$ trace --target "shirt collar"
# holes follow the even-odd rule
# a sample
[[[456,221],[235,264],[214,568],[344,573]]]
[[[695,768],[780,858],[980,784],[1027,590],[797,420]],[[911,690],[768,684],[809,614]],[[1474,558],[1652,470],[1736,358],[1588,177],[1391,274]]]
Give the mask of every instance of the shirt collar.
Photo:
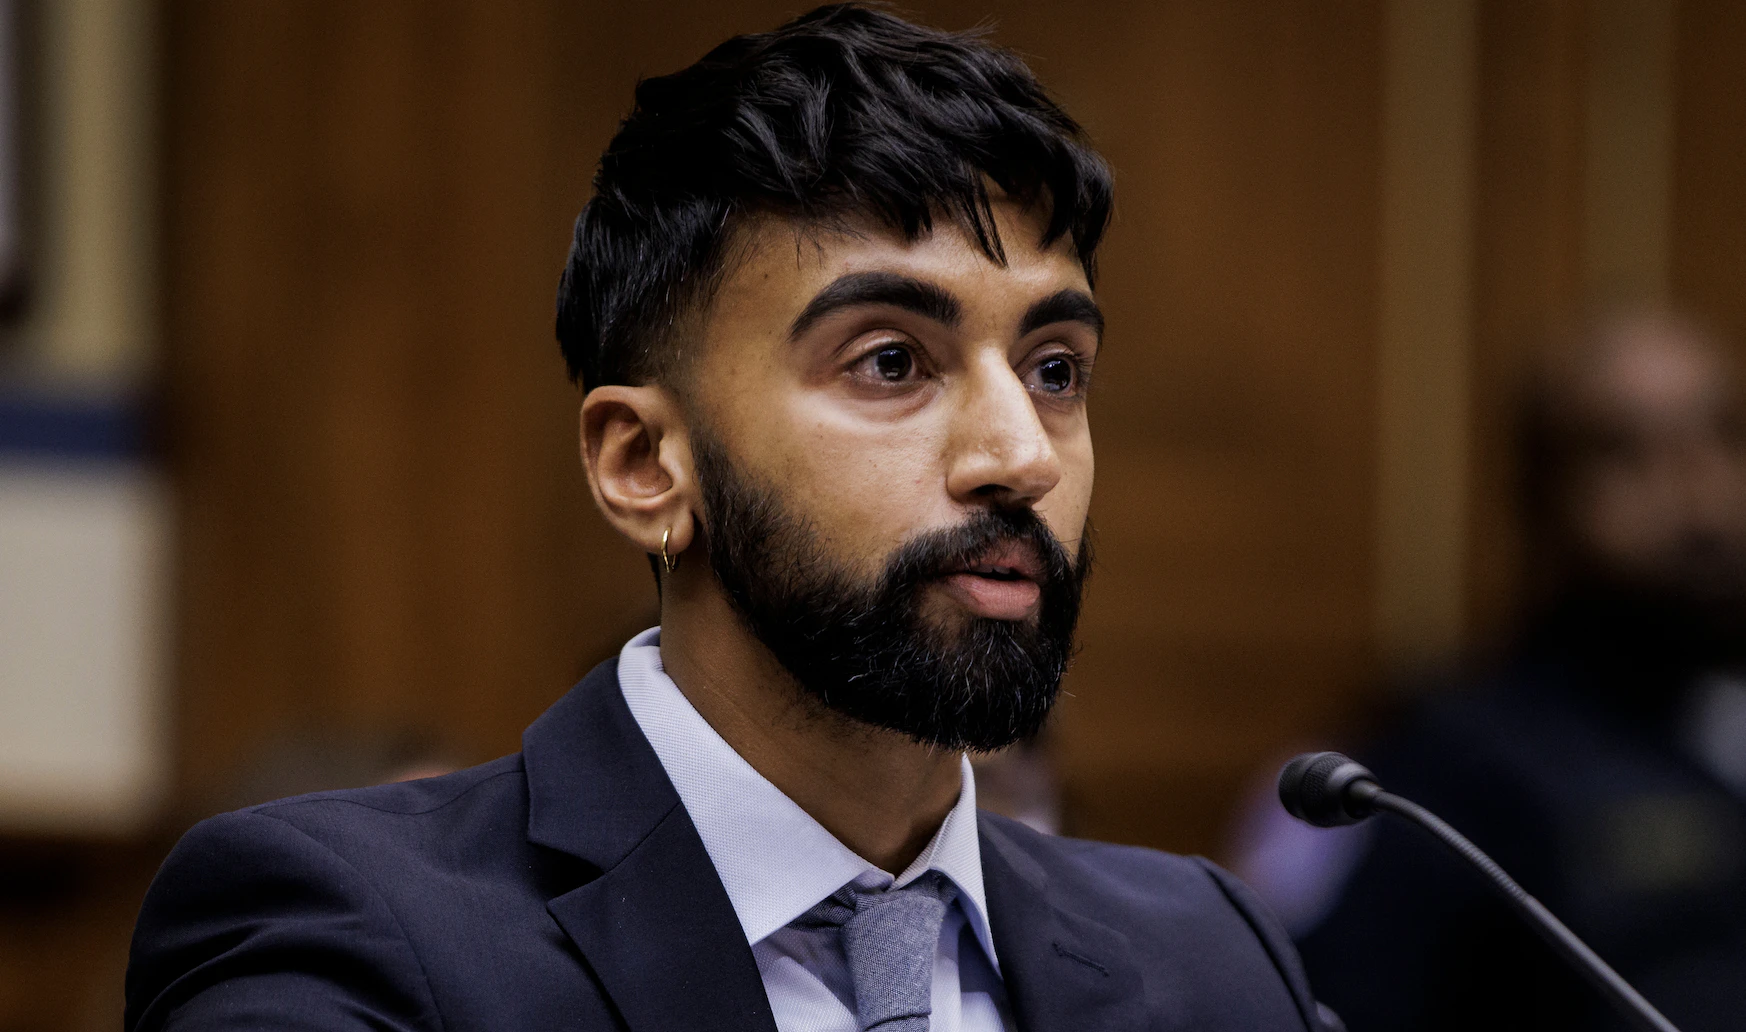
[[[659,645],[659,626],[636,635],[620,650],[618,681],[629,710],[656,753],[699,834],[751,944],[761,941],[852,880],[867,888],[903,886],[933,869],[954,882],[970,926],[992,963],[995,957],[987,918],[976,813],[974,777],[967,757],[961,757],[962,786],[958,801],[917,859],[895,879],[852,851],[752,767],[717,734],[664,671]]]

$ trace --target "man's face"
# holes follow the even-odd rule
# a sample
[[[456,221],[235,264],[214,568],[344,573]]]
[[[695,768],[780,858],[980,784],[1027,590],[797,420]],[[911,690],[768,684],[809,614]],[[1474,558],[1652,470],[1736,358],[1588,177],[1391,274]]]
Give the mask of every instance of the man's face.
[[[993,748],[1036,729],[1051,702],[1068,654],[1087,552],[1083,538],[1094,472],[1084,392],[1102,329],[1081,265],[1066,245],[1039,248],[1040,222],[1013,204],[995,210],[1008,261],[997,265],[950,222],[913,244],[886,230],[804,231],[774,220],[750,230],[718,295],[686,379],[711,562],[743,617],[806,688],[855,718],[941,744]]]
[[[1739,595],[1746,575],[1746,450],[1735,397],[1727,375],[1710,346],[1677,327],[1651,323],[1619,333],[1572,385],[1573,403],[1586,432],[1586,456],[1576,464],[1569,512],[1573,531],[1594,565],[1613,580],[1676,596]]]

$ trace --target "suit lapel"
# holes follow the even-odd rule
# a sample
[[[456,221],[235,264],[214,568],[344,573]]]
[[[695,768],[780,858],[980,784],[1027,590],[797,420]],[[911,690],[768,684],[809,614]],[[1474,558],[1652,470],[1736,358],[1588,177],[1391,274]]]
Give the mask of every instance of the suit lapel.
[[[532,842],[582,859],[600,874],[548,901],[548,910],[585,958],[632,1032],[670,1029],[775,1032],[774,1022],[752,951],[700,838],[657,758],[632,717],[618,688],[615,661],[602,664],[528,729],[523,741],[530,802],[528,835]],[[1022,1032],[1085,1032],[1142,1026],[1145,1013],[1142,983],[1125,937],[1113,929],[1059,909],[1050,901],[1045,873],[1005,830],[985,819],[978,822],[985,889],[997,957],[1015,1018]]]
[[[1088,1032],[1099,1029],[1129,1029],[1143,1026],[1146,1013],[1142,980],[1131,960],[1131,946],[1121,932],[1057,908],[1048,896],[1046,874],[1003,829],[984,818],[979,821],[982,862],[992,935],[1009,1002],[1021,1032]]]
[[[750,946],[704,846],[661,765],[627,708],[617,683],[615,660],[600,665],[525,732],[523,746],[530,797],[529,837],[534,843],[579,857],[601,872],[597,877],[550,900],[547,909],[585,957],[629,1027],[637,1032],[670,1029],[775,1032],[775,1025]]]

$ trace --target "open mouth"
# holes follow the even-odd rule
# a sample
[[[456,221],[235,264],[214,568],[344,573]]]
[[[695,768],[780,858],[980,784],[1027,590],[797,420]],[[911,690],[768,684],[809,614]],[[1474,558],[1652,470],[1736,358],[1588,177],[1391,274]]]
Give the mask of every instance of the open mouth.
[[[1026,580],[1035,582],[1041,579],[1041,562],[1034,546],[1028,542],[1009,541],[996,544],[977,557],[970,563],[953,572],[1004,581]]]
[[[1041,598],[1041,563],[1034,547],[1026,542],[1003,542],[992,547],[970,563],[946,574],[942,580],[949,593],[972,614],[984,618],[1010,620],[1026,619],[1036,611]]]

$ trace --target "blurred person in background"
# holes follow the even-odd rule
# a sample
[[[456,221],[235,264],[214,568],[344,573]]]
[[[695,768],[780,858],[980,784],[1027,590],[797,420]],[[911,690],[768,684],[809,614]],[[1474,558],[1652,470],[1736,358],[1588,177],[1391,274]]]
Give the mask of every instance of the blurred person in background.
[[[1355,753],[1390,790],[1426,805],[1470,836],[1686,1032],[1746,1028],[1746,497],[1746,431],[1736,373],[1711,335],[1682,317],[1651,312],[1613,316],[1546,354],[1521,412],[1520,467],[1531,601],[1502,661],[1457,679],[1462,690],[1433,692]],[[1616,1026],[1603,1004],[1466,868],[1415,828],[1381,820],[1331,832],[1288,826],[1270,816],[1251,828],[1238,868],[1273,902],[1299,942],[1314,987],[1356,1032],[1410,1029],[1602,1029]]]

